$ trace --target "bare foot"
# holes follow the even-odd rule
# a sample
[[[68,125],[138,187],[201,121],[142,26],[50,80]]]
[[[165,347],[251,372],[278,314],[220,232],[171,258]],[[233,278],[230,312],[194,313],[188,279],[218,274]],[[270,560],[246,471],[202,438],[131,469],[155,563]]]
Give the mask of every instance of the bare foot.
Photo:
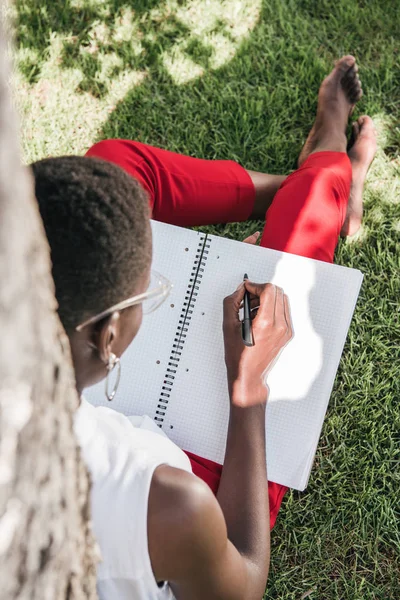
[[[343,151],[343,143],[345,148],[345,136],[348,120],[356,104],[362,95],[362,90],[355,59],[352,55],[347,55],[338,60],[332,72],[325,78],[321,85],[318,96],[318,103],[316,119],[298,159],[298,167],[302,164],[311,153],[324,150]]]
[[[341,237],[352,236],[357,232],[361,224],[363,212],[363,204],[362,197],[363,189],[368,170],[374,158],[377,147],[376,132],[374,124],[372,120],[369,116],[363,116],[353,123],[352,130],[352,135],[354,142],[347,153],[349,157],[352,165],[352,182],[346,217],[341,232]]]

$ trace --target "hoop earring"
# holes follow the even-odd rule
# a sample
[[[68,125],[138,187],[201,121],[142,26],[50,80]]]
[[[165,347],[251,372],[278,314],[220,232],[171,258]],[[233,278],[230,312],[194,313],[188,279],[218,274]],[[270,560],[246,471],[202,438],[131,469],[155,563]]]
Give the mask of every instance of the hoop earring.
[[[120,360],[114,353],[110,353],[107,366],[107,371],[108,371],[105,383],[105,394],[108,401],[112,401],[116,394],[119,385],[121,373],[121,365]],[[117,368],[116,380],[113,389],[110,394],[109,389],[109,379],[110,375],[115,368],[116,366]]]

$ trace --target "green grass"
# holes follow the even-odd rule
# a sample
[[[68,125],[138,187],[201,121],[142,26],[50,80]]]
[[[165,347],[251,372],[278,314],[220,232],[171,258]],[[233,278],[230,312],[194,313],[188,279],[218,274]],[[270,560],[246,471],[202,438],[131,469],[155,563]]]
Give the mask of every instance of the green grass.
[[[304,493],[291,492],[285,499],[272,539],[272,565],[266,598],[326,600],[400,599],[399,473],[399,406],[399,339],[400,127],[400,11],[393,0],[175,0],[16,0],[17,51],[16,99],[22,116],[22,148],[26,161],[67,153],[83,153],[94,141],[117,136],[135,139],[199,157],[235,159],[248,168],[276,173],[290,172],[314,117],[318,85],[337,57],[349,51],[357,56],[365,94],[356,112],[372,115],[379,131],[379,151],[370,172],[365,195],[365,220],[358,238],[338,244],[337,262],[360,269],[366,276],[341,363],[309,486]],[[241,239],[262,224],[246,223],[209,228],[214,232]]]

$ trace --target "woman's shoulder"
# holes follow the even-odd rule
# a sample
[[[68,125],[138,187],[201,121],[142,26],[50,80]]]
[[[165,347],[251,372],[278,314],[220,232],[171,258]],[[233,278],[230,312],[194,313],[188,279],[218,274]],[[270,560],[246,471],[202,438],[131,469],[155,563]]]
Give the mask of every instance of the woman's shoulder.
[[[130,464],[130,476],[146,468],[154,469],[158,464],[165,464],[191,472],[190,462],[186,454],[163,433],[152,421],[149,417],[130,418],[108,407],[94,407],[83,399],[75,418],[75,431],[89,469],[94,477],[109,476],[114,479],[119,471],[114,468],[119,464]]]

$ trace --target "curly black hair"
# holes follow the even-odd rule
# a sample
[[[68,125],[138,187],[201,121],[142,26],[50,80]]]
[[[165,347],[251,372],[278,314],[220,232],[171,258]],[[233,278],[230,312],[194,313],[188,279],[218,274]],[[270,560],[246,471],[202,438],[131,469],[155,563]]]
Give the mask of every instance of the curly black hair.
[[[71,332],[75,327],[88,318],[127,298],[134,292],[136,283],[150,265],[151,259],[151,234],[147,196],[140,184],[117,166],[97,158],[73,156],[66,156],[38,161],[31,165],[35,180],[35,192],[51,251],[54,278],[60,318],[67,332]]]

